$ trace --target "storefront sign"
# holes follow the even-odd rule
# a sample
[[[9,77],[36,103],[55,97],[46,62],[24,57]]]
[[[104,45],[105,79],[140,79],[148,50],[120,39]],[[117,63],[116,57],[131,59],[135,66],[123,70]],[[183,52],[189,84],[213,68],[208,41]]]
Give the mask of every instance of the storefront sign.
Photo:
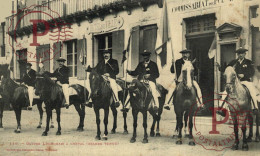
[[[184,4],[180,5],[176,7],[172,8],[172,12],[178,12],[192,10],[197,9],[204,8],[217,5],[223,3],[236,1],[234,0],[199,0],[201,1],[197,1]]]
[[[107,32],[117,29],[121,28],[123,25],[124,21],[122,17],[116,17],[118,18],[114,18],[98,22],[94,22],[87,27],[87,31],[89,34],[92,33],[98,33]]]

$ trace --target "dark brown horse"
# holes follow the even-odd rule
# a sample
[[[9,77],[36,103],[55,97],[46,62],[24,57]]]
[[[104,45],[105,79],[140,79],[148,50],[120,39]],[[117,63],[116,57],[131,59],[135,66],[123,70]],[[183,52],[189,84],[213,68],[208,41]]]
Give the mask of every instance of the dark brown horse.
[[[226,101],[231,104],[228,105],[232,119],[234,127],[234,130],[236,141],[232,148],[234,150],[238,150],[239,146],[238,128],[241,127],[241,128],[243,135],[243,139],[242,150],[243,150],[247,151],[249,148],[247,142],[246,133],[246,129],[247,121],[249,120],[248,116],[252,115],[251,110],[251,99],[250,95],[245,87],[241,84],[233,67],[229,66],[230,67],[227,67],[224,73],[224,76],[226,80],[225,85],[226,83],[226,90],[229,96],[227,97]]]
[[[62,105],[65,101],[61,86],[60,86],[50,79],[49,74],[50,73],[46,72],[42,75],[44,77],[37,77],[36,82],[35,89],[35,93],[40,96],[40,97],[44,102],[46,106],[47,120],[47,125],[45,130],[42,135],[47,136],[50,117],[52,116],[52,110],[55,109],[57,114],[58,130],[56,134],[59,135],[61,134],[60,119],[60,110],[62,106]],[[87,91],[83,86],[76,84],[69,86],[72,87],[77,91],[77,95],[74,95],[70,96],[70,104],[73,104],[78,113],[80,117],[80,120],[79,125],[77,128],[78,131],[83,131],[85,114],[84,97],[84,93],[86,97],[88,96],[88,92]]]
[[[107,140],[108,131],[107,129],[108,121],[109,109],[110,105],[112,110],[114,119],[113,128],[111,132],[111,133],[115,133],[116,132],[117,124],[117,111],[115,106],[114,105],[112,91],[108,83],[110,83],[108,81],[96,72],[95,68],[91,69],[90,67],[87,71],[91,71],[89,76],[90,86],[92,93],[91,97],[92,97],[94,107],[94,111],[96,116],[97,132],[96,140],[100,140],[101,139],[100,134],[101,136],[100,125],[100,115],[99,113],[100,109],[104,109],[104,120],[103,120],[105,128],[103,139]],[[124,118],[124,133],[126,134],[128,133],[126,123],[126,116],[127,118],[126,112],[123,114]],[[120,100],[122,100],[123,94],[119,92],[119,96]]]
[[[155,132],[154,131],[156,122],[157,124],[157,129],[156,136],[160,136],[159,127],[161,116],[163,110],[163,106],[165,101],[165,97],[168,91],[161,86],[160,87],[161,97],[159,97],[159,106],[158,113],[157,115],[155,110],[154,112],[153,105],[152,107],[154,101],[151,99],[153,98],[150,90],[148,84],[143,83],[138,80],[134,80],[129,88],[130,99],[130,103],[132,108],[132,113],[134,122],[133,123],[133,135],[130,141],[132,143],[136,142],[136,132],[138,115],[139,111],[143,116],[143,120],[144,136],[143,143],[148,143],[147,124],[147,114],[148,110],[149,112],[153,117],[153,123],[151,127],[150,135],[151,137],[155,136]]]
[[[177,124],[176,129],[178,133],[178,139],[175,144],[182,144],[182,137],[183,119],[183,115],[186,114],[185,117],[185,121],[186,123],[188,118],[189,122],[189,140],[190,138],[189,145],[190,145],[194,146],[195,144],[192,133],[194,112],[195,112],[197,108],[196,99],[196,91],[192,81],[194,76],[194,69],[191,62],[187,62],[183,65],[182,70],[182,81],[178,84],[175,97],[173,101],[174,105],[174,108],[177,120]]]

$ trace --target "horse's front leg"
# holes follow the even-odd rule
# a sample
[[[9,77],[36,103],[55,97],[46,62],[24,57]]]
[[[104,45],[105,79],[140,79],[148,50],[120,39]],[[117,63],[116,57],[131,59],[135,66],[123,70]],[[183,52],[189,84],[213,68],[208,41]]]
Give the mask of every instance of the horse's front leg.
[[[14,106],[14,110],[16,115],[17,125],[17,129],[13,132],[18,133],[22,132],[21,131],[21,122],[20,124],[21,118],[21,109],[19,106],[17,109],[17,105],[15,108]]]
[[[56,108],[57,119],[58,127],[58,132],[57,130],[56,135],[61,135],[61,129],[60,120],[61,108]]]
[[[3,127],[2,120],[3,116],[4,104],[1,102],[3,102],[0,98],[0,129],[4,128]]]
[[[79,125],[77,128],[77,131],[83,131],[83,128],[82,123],[83,125],[82,120],[82,111],[80,107],[80,104],[74,104],[74,106],[76,110],[77,111],[80,118]]]
[[[189,114],[187,110],[184,114],[184,128],[185,138],[189,138],[190,136],[191,135],[187,134],[187,126]]]
[[[127,125],[127,112],[123,112],[124,124],[124,133],[122,134],[128,134]]]
[[[137,126],[138,112],[135,108],[132,108],[132,113],[134,122],[133,120],[133,135],[130,141],[132,143],[136,142],[136,130]]]
[[[248,115],[249,129],[249,135],[247,139],[247,142],[252,142],[253,132],[253,116],[252,115],[254,114],[250,114]]]
[[[106,140],[107,140],[108,130],[107,131],[108,119],[109,113],[109,109],[110,108],[104,110],[104,120],[103,120],[105,128],[103,139]]]
[[[194,141],[192,132],[193,126],[193,113],[190,114],[189,112],[190,116],[189,114],[189,145],[194,146],[195,146],[195,142]]]
[[[99,108],[94,108],[95,113],[96,117],[97,132],[96,140],[97,138],[97,140],[101,140],[100,134],[101,136],[100,125],[100,119]]]
[[[260,139],[259,130],[260,121],[259,118],[260,120],[259,116],[260,118],[259,111],[256,115],[256,135],[255,142],[260,142]]]
[[[235,138],[235,142],[233,146],[232,147],[233,150],[238,150],[239,146],[239,142],[238,131],[239,133],[237,118],[232,118],[232,119],[234,123],[234,128]]]
[[[242,150],[244,151],[248,151],[249,149],[247,142],[246,133],[246,123],[244,124],[243,125],[241,129],[243,134],[243,139]]]
[[[179,113],[175,116],[177,116],[177,125],[178,137],[178,141],[177,139],[176,144],[181,145],[182,143],[182,134],[183,122],[182,117],[183,119],[183,113]]]
[[[46,112],[47,116],[46,121],[46,126],[45,130],[42,134],[42,136],[47,136],[48,134],[49,128],[49,124],[52,113],[51,107],[50,109],[47,105],[46,107]]]
[[[37,103],[37,107],[40,115],[40,119],[39,124],[37,127],[37,128],[41,128],[42,123],[43,115],[42,102],[38,102],[40,103]]]
[[[143,143],[148,143],[148,139],[147,128],[147,111],[144,111],[143,114],[143,121],[144,135]]]
[[[117,123],[117,112],[116,107],[112,106],[111,105],[111,109],[113,114],[113,120],[114,118],[113,123],[113,127],[111,131],[111,134],[115,134],[116,133]]]

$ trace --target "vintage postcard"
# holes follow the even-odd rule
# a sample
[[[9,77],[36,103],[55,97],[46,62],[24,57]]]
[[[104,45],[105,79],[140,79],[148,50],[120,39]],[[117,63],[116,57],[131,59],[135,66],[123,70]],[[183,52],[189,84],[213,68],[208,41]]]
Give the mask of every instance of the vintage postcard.
[[[0,0],[0,138],[0,155],[77,155],[152,155],[157,156],[176,155],[180,156],[201,155],[236,155],[260,155],[260,137],[259,133],[260,115],[260,0],[254,0]]]

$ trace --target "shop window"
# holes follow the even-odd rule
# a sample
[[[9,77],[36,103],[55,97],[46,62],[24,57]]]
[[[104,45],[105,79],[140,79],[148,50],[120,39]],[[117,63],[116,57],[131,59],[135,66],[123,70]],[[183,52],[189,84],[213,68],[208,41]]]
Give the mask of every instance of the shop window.
[[[50,71],[50,61],[47,57],[46,59],[46,54],[50,53],[50,45],[48,44],[44,45],[41,45],[36,48],[37,57],[36,58],[36,70],[37,72],[40,71],[39,68],[39,63],[42,62],[44,66],[45,71],[51,72]]]
[[[97,36],[98,40],[98,61],[101,61],[103,58],[102,52],[105,50],[112,50],[112,33],[108,33],[106,34],[99,35]]]
[[[72,77],[76,77],[77,75],[77,40],[72,40],[68,41],[65,43],[67,48],[67,67],[68,67],[70,71],[69,76]]]
[[[186,34],[189,35],[195,34],[198,33],[203,33],[215,31],[215,14],[210,14],[208,15],[198,16],[185,19],[184,20],[186,23]]]

